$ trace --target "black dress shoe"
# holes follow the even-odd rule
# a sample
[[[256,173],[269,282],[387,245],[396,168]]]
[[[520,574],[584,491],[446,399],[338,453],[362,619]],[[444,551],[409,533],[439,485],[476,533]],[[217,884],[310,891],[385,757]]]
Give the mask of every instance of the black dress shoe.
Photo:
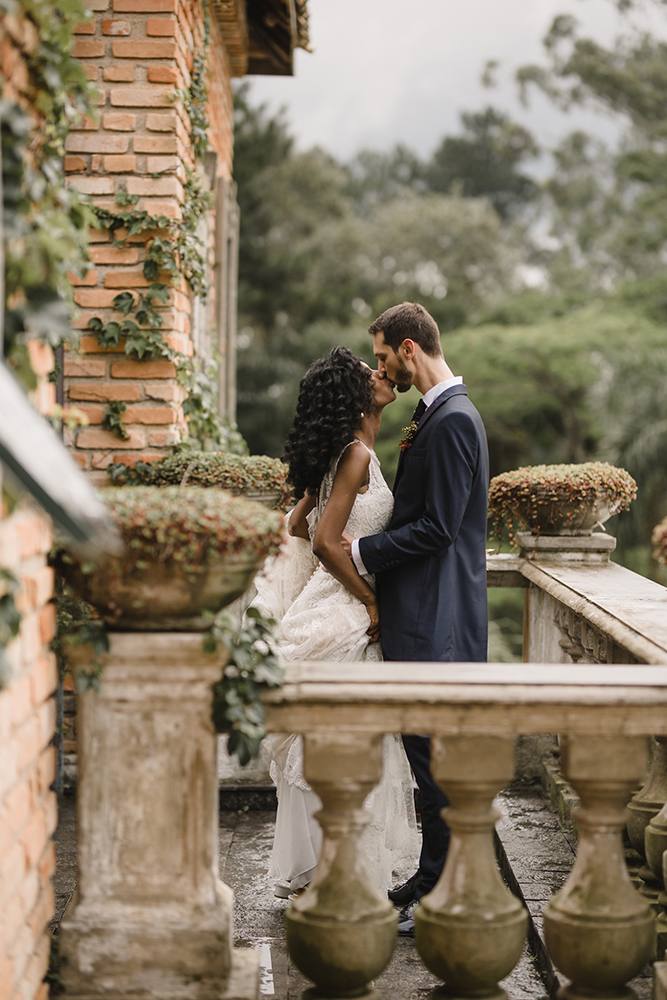
[[[390,901],[400,907],[404,907],[415,899],[415,891],[417,887],[422,881],[423,877],[418,870],[415,874],[402,885],[393,889],[389,890],[387,894]]]
[[[419,905],[418,901],[414,900],[402,909],[399,914],[398,931],[398,936],[405,936],[414,937],[414,913]]]

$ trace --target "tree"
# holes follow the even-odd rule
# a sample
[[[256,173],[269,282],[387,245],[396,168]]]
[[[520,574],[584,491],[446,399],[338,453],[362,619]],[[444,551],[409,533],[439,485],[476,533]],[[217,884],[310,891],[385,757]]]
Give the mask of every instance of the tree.
[[[667,250],[667,128],[663,115],[667,96],[667,43],[639,31],[619,38],[608,48],[580,34],[575,18],[561,14],[554,21],[544,41],[546,64],[524,66],[516,74],[525,100],[532,87],[537,87],[564,111],[579,105],[597,109],[617,119],[623,131],[617,149],[609,150],[579,132],[571,134],[555,151],[555,171],[546,188],[553,220],[553,232],[560,243],[554,275],[562,282],[567,280],[568,269],[563,266],[569,257],[569,276],[579,283],[587,279],[589,287],[609,290],[624,281],[659,273],[663,268],[662,256]],[[630,13],[637,4],[622,1],[617,5]]]
[[[425,178],[426,166],[412,150],[402,144],[397,144],[392,151],[386,152],[365,149],[357,154],[346,168],[349,175],[347,192],[354,201],[356,209],[364,215],[381,204],[395,200],[425,193],[428,189]]]
[[[488,197],[501,218],[505,219],[516,214],[529,202],[534,200],[538,192],[538,186],[533,179],[519,170],[522,165],[538,156],[540,151],[535,139],[527,129],[511,120],[505,113],[491,107],[479,112],[465,112],[461,114],[463,136],[445,136],[426,168],[426,179],[432,191],[449,193],[457,184],[463,197]]]
[[[251,449],[280,455],[291,419],[300,377],[311,361],[336,343],[359,343],[370,358],[370,340],[364,331],[370,318],[398,300],[420,299],[446,331],[468,321],[504,292],[512,266],[497,214],[485,200],[427,192],[418,194],[418,160],[402,147],[386,155],[363,154],[347,169],[319,149],[296,153],[281,117],[271,123],[264,108],[252,109],[242,88],[237,96],[237,127],[242,138],[235,148],[241,210],[238,371],[238,424]]]

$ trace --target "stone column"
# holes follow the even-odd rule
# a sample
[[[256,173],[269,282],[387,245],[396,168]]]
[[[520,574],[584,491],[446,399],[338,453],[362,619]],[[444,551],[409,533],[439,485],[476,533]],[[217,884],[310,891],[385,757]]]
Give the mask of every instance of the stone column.
[[[396,940],[397,912],[387,898],[378,892],[367,869],[364,856],[359,845],[359,836],[370,818],[363,808],[364,799],[380,779],[382,762],[382,735],[343,734],[309,734],[305,739],[304,776],[320,797],[324,807],[316,816],[323,829],[322,853],[315,876],[308,889],[285,913],[286,936],[289,953],[296,966],[317,985],[306,993],[311,998],[379,997],[379,993],[367,985],[385,969],[391,958]]]
[[[446,865],[437,885],[415,911],[415,934],[417,950],[427,968],[446,982],[437,995],[450,998],[505,998],[506,994],[497,984],[512,971],[521,956],[527,931],[527,914],[521,902],[508,891],[503,882],[496,864],[493,836],[495,822],[499,815],[492,805],[494,796],[510,781],[513,773],[513,740],[493,737],[439,737],[432,740],[432,774],[448,795],[452,806],[442,812],[452,832]]]
[[[629,794],[643,776],[646,758],[646,740],[642,737],[565,737],[562,742],[562,758],[565,775],[580,796],[582,805],[573,814],[580,831],[577,857],[567,882],[545,908],[544,917],[547,947],[555,965],[573,982],[558,993],[562,1000],[594,1000],[630,1000],[635,994],[625,984],[640,972],[651,956],[653,947],[654,925],[652,911],[632,885],[625,864],[621,834],[627,818],[626,802]]]
[[[79,777],[78,804],[79,854],[79,886],[60,926],[63,975],[68,997],[128,1000],[140,995],[147,1000],[243,1000],[258,996],[258,958],[255,952],[232,949],[232,892],[217,876],[217,802],[215,736],[211,722],[212,685],[220,676],[224,658],[203,654],[201,633],[113,633],[98,694],[90,689],[81,697],[78,725]],[[81,652],[77,668],[87,665]]]

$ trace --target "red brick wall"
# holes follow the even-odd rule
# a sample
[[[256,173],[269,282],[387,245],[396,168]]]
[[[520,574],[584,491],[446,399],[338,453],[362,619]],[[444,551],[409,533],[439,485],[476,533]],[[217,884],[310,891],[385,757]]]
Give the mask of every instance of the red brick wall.
[[[0,1000],[45,1000],[49,989],[43,981],[49,964],[50,938],[47,926],[53,914],[53,892],[50,879],[55,867],[55,853],[51,836],[57,824],[57,801],[50,789],[55,770],[55,750],[50,744],[55,728],[55,700],[51,697],[57,685],[57,664],[49,646],[55,629],[55,608],[50,602],[53,592],[53,572],[45,563],[52,539],[48,519],[26,502],[10,515],[0,509],[0,568],[9,569],[20,584],[15,600],[22,617],[19,633],[6,649],[11,671],[0,694]],[[25,59],[38,42],[36,27],[20,12],[0,18],[0,52],[3,98],[19,103],[39,128],[40,117],[31,104],[33,93]],[[28,344],[30,361],[38,382],[31,401],[41,413],[50,412],[55,401],[55,386],[46,379],[54,364],[51,348],[33,341]],[[5,584],[0,582],[0,593],[5,593]]]
[[[52,537],[47,519],[31,506],[25,505],[0,522],[0,566],[10,569],[21,583],[16,603],[23,616],[19,634],[7,649],[12,668],[8,686],[0,692],[0,1000],[44,1000],[48,992],[43,980],[48,966],[50,941],[47,925],[53,914],[53,892],[50,879],[56,865],[52,836],[57,823],[56,796],[49,789],[55,774],[55,748],[50,745],[56,721],[55,701],[51,696],[57,685],[56,658],[49,648],[55,626],[55,608],[49,601],[53,592],[53,571],[45,564]]]
[[[120,189],[141,196],[136,209],[180,218],[186,169],[196,168],[189,133],[191,125],[181,102],[173,99],[175,90],[189,86],[194,51],[203,51],[204,28],[202,3],[179,0],[95,0],[95,20],[80,27],[74,51],[100,91],[100,122],[83,121],[67,136],[65,166],[71,184],[91,195],[96,204],[118,212],[115,197]],[[91,318],[122,320],[112,309],[113,298],[122,291],[138,292],[148,284],[142,272],[147,235],[133,237],[125,247],[114,247],[107,231],[94,230],[91,234],[92,269],[75,290],[75,300],[81,311],[75,324],[82,332],[79,354],[70,353],[65,362],[66,402],[86,411],[91,424],[67,436],[78,462],[100,486],[107,483],[106,468],[113,462],[159,457],[186,432],[182,409],[183,390],[177,382],[174,364],[166,360],[137,362],[125,356],[123,343],[113,350],[101,350],[96,335],[87,332]],[[209,53],[211,139],[218,156],[218,173],[231,176],[232,122],[230,75],[225,47],[213,12]],[[162,309],[164,337],[170,347],[189,357],[193,351],[191,336],[192,302],[186,282],[176,283],[169,303]],[[124,420],[129,436],[125,441],[100,426],[108,402],[118,400],[127,404]]]

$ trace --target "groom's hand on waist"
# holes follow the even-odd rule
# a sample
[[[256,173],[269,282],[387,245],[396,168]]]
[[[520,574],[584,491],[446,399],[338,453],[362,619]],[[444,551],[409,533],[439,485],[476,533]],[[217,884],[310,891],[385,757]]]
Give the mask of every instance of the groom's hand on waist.
[[[351,549],[353,538],[347,532],[343,532],[341,536],[341,544],[344,550],[348,557],[352,558]]]

